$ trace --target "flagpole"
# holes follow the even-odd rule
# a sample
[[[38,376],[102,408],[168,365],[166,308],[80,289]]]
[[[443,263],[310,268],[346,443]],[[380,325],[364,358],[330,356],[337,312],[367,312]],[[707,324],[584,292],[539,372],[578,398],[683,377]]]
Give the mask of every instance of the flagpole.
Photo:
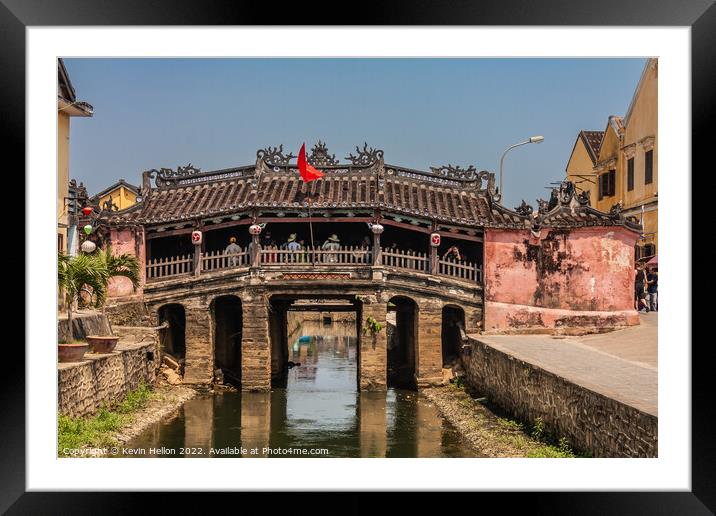
[[[308,201],[308,209],[309,225],[310,231],[311,247],[312,249],[311,254],[312,264],[315,268],[315,250],[313,233],[312,226],[311,203],[310,191],[309,193],[307,185]]]

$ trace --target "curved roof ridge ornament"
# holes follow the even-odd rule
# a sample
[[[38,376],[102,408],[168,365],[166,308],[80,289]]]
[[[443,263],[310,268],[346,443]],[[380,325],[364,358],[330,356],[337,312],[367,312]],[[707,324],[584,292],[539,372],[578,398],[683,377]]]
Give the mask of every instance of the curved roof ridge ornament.
[[[297,157],[290,152],[284,155],[283,146],[282,144],[277,147],[272,147],[270,146],[257,151],[257,159],[262,159],[268,166],[285,166],[289,165],[290,160]]]
[[[384,151],[380,149],[369,148],[366,141],[362,150],[361,150],[359,146],[356,146],[357,155],[350,154],[344,158],[348,160],[355,166],[361,166],[365,167],[370,166],[383,159],[384,155]]]
[[[467,169],[465,169],[459,166],[454,166],[450,164],[436,167],[431,166],[430,168],[433,174],[436,175],[452,179],[457,179],[473,181],[478,180],[478,173],[476,167],[473,165],[469,165]]]
[[[335,154],[329,154],[326,143],[320,140],[312,147],[310,156],[308,156],[307,160],[311,165],[320,167],[323,166],[331,166],[338,165],[339,161],[335,158]]]

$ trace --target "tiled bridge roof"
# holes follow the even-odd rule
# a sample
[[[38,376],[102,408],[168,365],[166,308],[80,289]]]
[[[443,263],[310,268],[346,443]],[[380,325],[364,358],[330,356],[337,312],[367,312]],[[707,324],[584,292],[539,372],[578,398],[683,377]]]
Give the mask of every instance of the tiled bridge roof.
[[[314,213],[380,211],[384,214],[396,214],[407,218],[427,220],[467,227],[499,227],[524,228],[533,226],[536,217],[524,205],[512,211],[495,202],[495,175],[486,171],[478,172],[472,165],[466,169],[453,166],[431,167],[431,173],[385,164],[382,151],[365,146],[347,157],[348,163],[340,164],[320,141],[312,150],[308,161],[325,173],[324,177],[307,184],[302,182],[296,165],[290,163],[294,156],[284,154],[282,147],[258,150],[255,165],[205,172],[190,165],[173,169],[152,170],[144,172],[141,202],[122,212],[101,213],[101,219],[109,223],[152,225],[236,215],[253,212],[287,214],[305,212],[309,202]],[[591,209],[588,217],[577,216],[570,210],[559,215],[560,225],[614,225],[615,218]],[[547,214],[541,209],[539,217]],[[153,177],[156,186],[150,185]]]

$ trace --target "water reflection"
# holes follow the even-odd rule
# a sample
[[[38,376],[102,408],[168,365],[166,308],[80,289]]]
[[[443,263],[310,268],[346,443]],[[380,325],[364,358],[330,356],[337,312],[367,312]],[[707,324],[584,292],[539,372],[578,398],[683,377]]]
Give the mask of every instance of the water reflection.
[[[179,450],[186,447],[199,449],[201,455],[191,455],[197,450],[190,450],[183,456],[216,457],[307,457],[312,455],[287,454],[276,450],[299,449],[311,450],[326,449],[328,457],[470,457],[475,455],[471,449],[463,445],[459,435],[438,413],[435,408],[416,392],[391,389],[386,392],[357,392],[357,342],[354,323],[334,324],[329,328],[304,324],[290,345],[289,360],[301,364],[289,371],[287,387],[264,393],[247,393],[229,392],[204,395],[188,401],[174,419],[155,424],[126,447],[144,448],[150,456],[180,456]],[[178,451],[173,454],[165,453],[166,449]]]

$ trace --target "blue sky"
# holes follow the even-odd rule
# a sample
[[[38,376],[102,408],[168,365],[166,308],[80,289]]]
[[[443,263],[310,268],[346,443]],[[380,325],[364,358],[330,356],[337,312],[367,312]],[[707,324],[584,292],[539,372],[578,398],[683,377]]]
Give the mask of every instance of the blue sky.
[[[506,158],[504,168],[505,204],[510,207],[548,195],[544,187],[563,178],[565,166],[579,130],[604,130],[609,115],[624,115],[635,90],[645,59],[69,59],[65,62],[79,99],[94,105],[95,117],[72,119],[70,177],[83,181],[92,195],[121,178],[139,186],[143,169],[192,164],[203,171],[253,163],[257,149],[281,144],[296,155],[303,140],[309,149],[318,138],[327,142],[329,151],[342,159],[364,142],[384,150],[387,163],[424,170],[447,163],[498,172],[500,156],[506,147],[534,135],[543,135],[546,141],[513,149]]]

